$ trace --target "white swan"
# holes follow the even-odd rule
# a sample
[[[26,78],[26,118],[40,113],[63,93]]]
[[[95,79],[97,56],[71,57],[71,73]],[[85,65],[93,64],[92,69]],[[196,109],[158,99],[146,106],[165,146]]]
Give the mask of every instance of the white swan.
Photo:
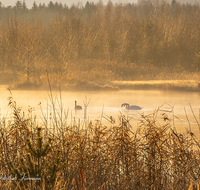
[[[124,107],[129,110],[141,110],[142,108],[142,107],[135,105],[129,105],[128,103],[124,103],[120,106],[123,107]]]
[[[75,110],[81,110],[83,108],[79,105],[77,105],[77,101],[75,101]]]

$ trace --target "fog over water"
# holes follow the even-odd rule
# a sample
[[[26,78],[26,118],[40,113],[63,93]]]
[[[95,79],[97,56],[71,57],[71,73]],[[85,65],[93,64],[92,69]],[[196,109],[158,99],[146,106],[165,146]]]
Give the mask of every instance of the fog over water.
[[[173,124],[173,120],[178,131],[184,131],[189,126],[185,114],[184,107],[185,107],[193,132],[198,134],[198,126],[192,113],[190,106],[191,105],[197,119],[199,120],[200,100],[200,92],[192,92],[158,91],[136,90],[138,91],[130,90],[122,90],[120,91],[80,91],[82,92],[74,91],[75,92],[65,91],[61,92],[63,106],[67,113],[69,121],[73,119],[82,121],[84,118],[84,109],[75,111],[74,108],[75,101],[84,108],[84,102],[89,102],[87,109],[87,119],[94,121],[102,119],[102,122],[108,125],[107,119],[111,116],[115,118],[116,123],[118,123],[120,114],[132,119],[129,122],[135,127],[140,124],[141,114],[147,115],[152,113],[161,106],[160,110],[157,115],[157,117],[161,125],[165,123],[163,119],[162,113],[166,113]],[[25,90],[21,91],[17,90],[12,90],[13,100],[17,102],[17,107],[21,107],[26,114],[29,107],[30,106],[34,108],[33,114],[41,117],[40,102],[43,111],[46,115],[47,107],[47,101],[50,106],[49,91],[31,91]],[[0,86],[0,97],[1,117],[5,117],[10,118],[11,110],[8,106],[8,97],[10,96],[10,92],[6,88],[6,86]],[[142,107],[143,109],[139,111],[131,111],[121,107],[121,103],[128,103],[131,105],[137,105]],[[53,95],[54,99],[60,99],[60,95],[59,91],[53,91]],[[170,106],[174,106],[174,118],[173,115],[173,108]],[[58,103],[55,108],[59,110]],[[53,111],[48,108],[48,113]]]

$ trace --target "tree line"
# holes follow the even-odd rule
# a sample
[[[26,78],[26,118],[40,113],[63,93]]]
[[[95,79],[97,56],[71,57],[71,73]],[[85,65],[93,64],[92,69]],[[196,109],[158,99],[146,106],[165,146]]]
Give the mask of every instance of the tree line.
[[[139,73],[144,75],[146,72],[157,72],[157,68],[165,70],[198,72],[200,68],[200,9],[199,4],[187,4],[180,3],[175,0],[171,2],[156,0],[149,1],[141,0],[136,3],[114,4],[110,1],[105,5],[100,1],[97,3],[87,2],[84,6],[80,3],[69,7],[60,3],[54,3],[50,1],[48,5],[34,3],[31,9],[27,8],[25,1],[17,1],[15,7],[5,7],[0,3],[0,64],[1,72],[11,73],[19,79],[40,81],[47,68],[52,76],[61,78],[64,81],[76,79],[81,75],[91,80],[90,76],[97,79],[126,79],[126,77],[133,77]]]

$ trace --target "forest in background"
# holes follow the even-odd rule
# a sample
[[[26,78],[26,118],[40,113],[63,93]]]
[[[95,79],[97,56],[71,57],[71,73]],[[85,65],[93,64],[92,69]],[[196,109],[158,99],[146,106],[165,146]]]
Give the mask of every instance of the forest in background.
[[[155,0],[149,1],[141,0],[136,3],[114,4],[110,1],[105,5],[100,1],[97,3],[87,2],[84,6],[80,3],[71,7],[50,1],[48,5],[34,3],[31,9],[27,9],[25,1],[17,1],[14,7],[4,7],[0,2],[0,82],[3,84],[11,83],[15,85],[24,84],[32,84],[41,85],[47,82],[46,77],[48,72],[51,83],[56,85],[61,84],[67,86],[79,86],[89,82],[105,84],[110,81],[119,80],[138,80],[161,79],[189,79],[194,78],[198,80],[200,65],[200,8],[199,4],[180,3],[174,0],[170,2]]]

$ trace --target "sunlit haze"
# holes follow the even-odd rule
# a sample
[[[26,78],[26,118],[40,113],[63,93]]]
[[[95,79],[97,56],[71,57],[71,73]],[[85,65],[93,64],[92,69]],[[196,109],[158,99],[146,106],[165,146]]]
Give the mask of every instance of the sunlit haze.
[[[52,0],[53,3],[58,2],[62,3],[63,5],[65,4],[69,6],[71,6],[72,4],[76,4],[75,5],[80,2],[81,2],[84,6],[87,1],[88,0],[67,0],[69,1],[63,0]],[[4,0],[0,1],[5,6],[14,6],[16,4],[17,0]],[[135,3],[138,1],[136,0],[114,0],[111,2],[116,3],[125,3],[129,2],[130,3]],[[47,5],[49,4],[50,0],[35,0],[36,4],[45,3]],[[29,0],[25,1],[28,8],[31,8],[34,2],[34,0]],[[96,3],[100,0],[93,0],[91,1],[88,2],[92,2]],[[106,4],[107,4],[108,0],[103,0],[103,3]]]

